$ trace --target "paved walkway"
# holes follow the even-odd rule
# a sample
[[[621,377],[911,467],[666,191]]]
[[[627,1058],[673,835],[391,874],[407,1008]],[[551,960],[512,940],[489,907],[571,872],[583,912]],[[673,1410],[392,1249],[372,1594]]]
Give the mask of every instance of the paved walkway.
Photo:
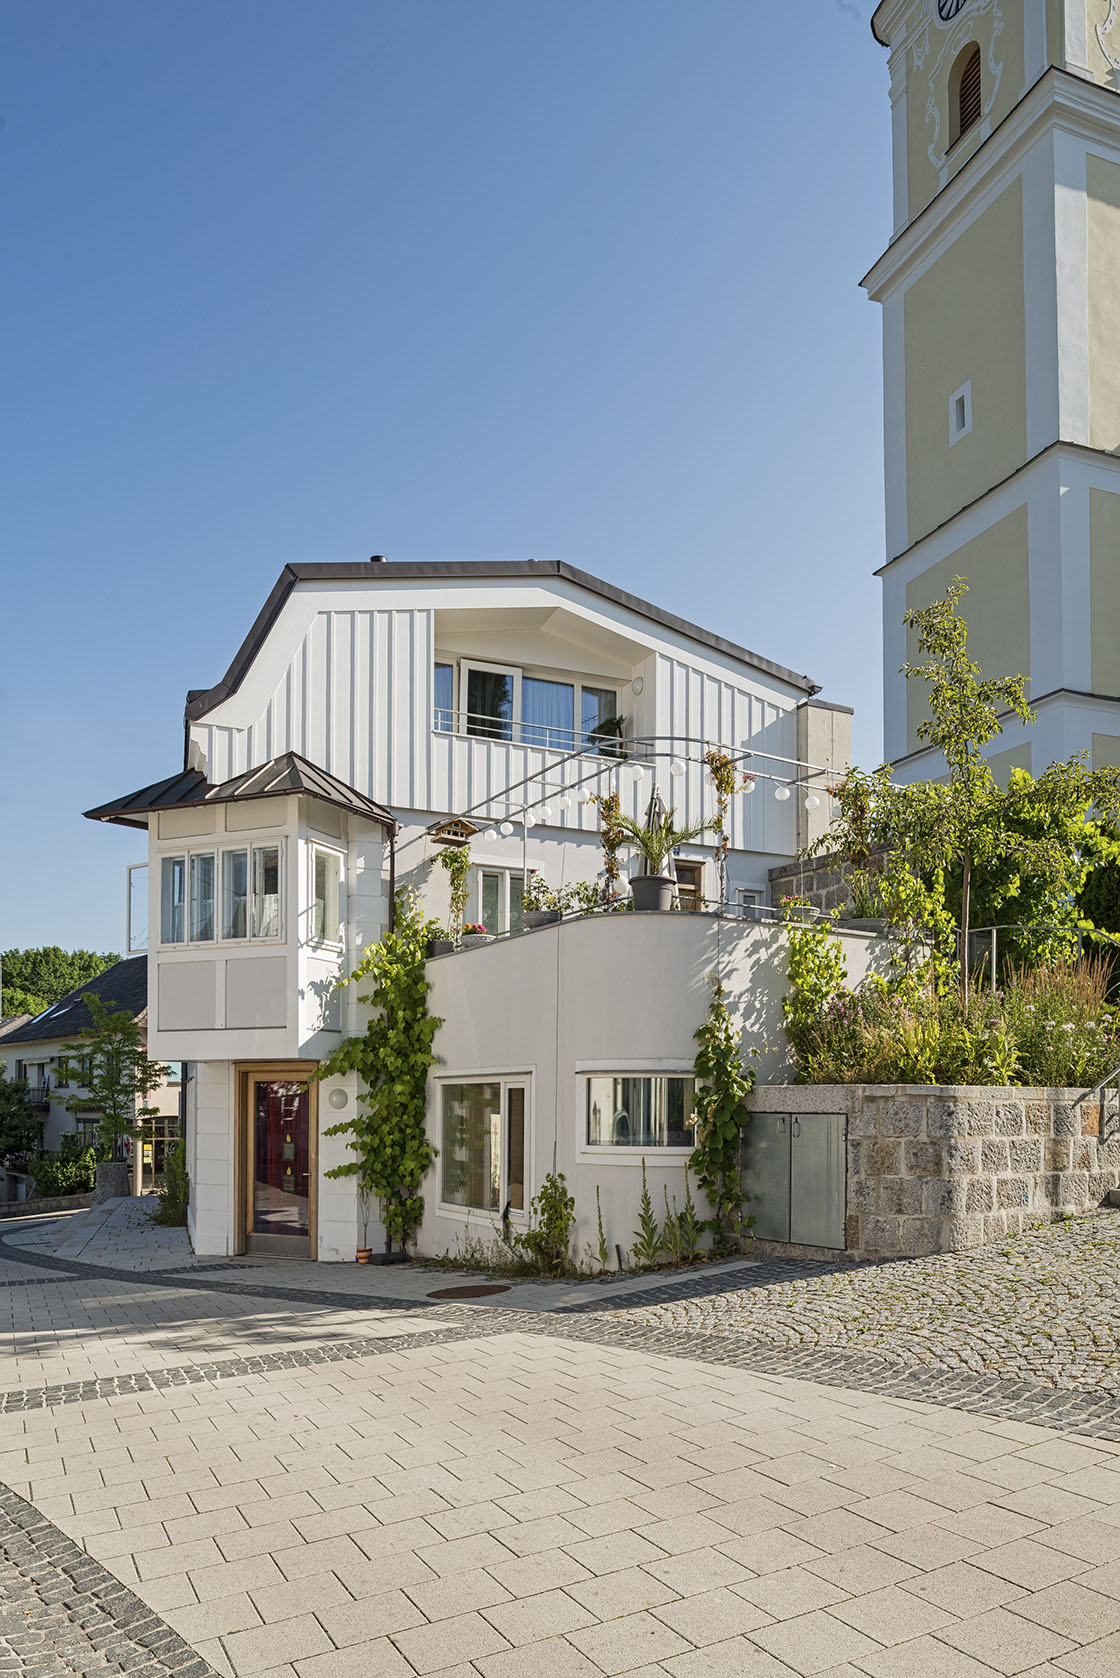
[[[58,1226],[51,1242],[17,1248],[26,1231],[0,1230],[0,1283],[26,1304],[53,1387],[10,1359],[0,1437],[0,1519],[9,1527],[0,1572],[0,1637],[12,1652],[4,1671],[238,1678],[595,1678],[599,1675],[760,1678],[991,1678],[992,1673],[1114,1678],[1120,1668],[1120,1412],[1105,1396],[939,1375],[964,1408],[913,1399],[905,1370],[849,1363],[814,1380],[788,1377],[822,1352],[745,1345],[743,1335],[655,1326],[678,1306],[606,1298],[607,1310],[560,1311],[354,1296],[326,1266],[312,1288],[282,1265],[225,1273],[202,1264],[127,1278],[103,1263],[56,1256],[73,1237]],[[1012,1417],[1021,1392],[1067,1419],[1057,1429]],[[763,1266],[738,1313],[799,1282],[768,1279]],[[1066,1403],[1097,1405],[1093,1434],[1070,1428]],[[828,1266],[816,1268],[813,1286],[837,1286]],[[734,1365],[768,1358],[774,1370]]]
[[[978,1252],[847,1268],[773,1284],[763,1293],[734,1289],[705,1297],[657,1305],[639,1315],[652,1326],[724,1335],[773,1346],[856,1349],[907,1368],[992,1373],[1066,1389],[1100,1389],[1120,1396],[1120,1211],[1109,1211],[1040,1228]]]

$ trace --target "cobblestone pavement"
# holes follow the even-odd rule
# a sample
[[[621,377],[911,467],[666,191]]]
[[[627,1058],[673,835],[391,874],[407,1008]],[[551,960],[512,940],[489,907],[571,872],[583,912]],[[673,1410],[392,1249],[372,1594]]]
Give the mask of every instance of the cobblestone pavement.
[[[911,1374],[899,1361],[814,1341],[785,1346],[694,1326],[701,1314],[770,1313],[773,1298],[922,1274],[930,1262],[846,1271],[763,1262],[733,1294],[712,1295],[713,1276],[666,1282],[624,1309],[531,1312],[354,1296],[321,1271],[318,1288],[285,1286],[287,1267],[259,1271],[236,1288],[211,1269],[137,1276],[0,1244],[0,1291],[53,1310],[33,1325],[66,1386],[17,1385],[14,1357],[0,1368],[0,1673],[198,1678],[494,1678],[784,1678],[1115,1678],[1120,1672],[1120,1407],[1102,1390],[1082,1394],[940,1367]],[[1036,1294],[1060,1271],[1072,1313],[1075,1271],[1116,1266],[1115,1223],[1098,1218],[1024,1262]],[[971,1259],[985,1271],[1020,1242]]]
[[[634,1310],[626,1315],[655,1327],[733,1337],[762,1345],[859,1350],[906,1368],[986,1373],[1068,1389],[1097,1389],[1120,1396],[1120,1211],[1110,1211],[1037,1229],[994,1246],[965,1253],[850,1268]]]

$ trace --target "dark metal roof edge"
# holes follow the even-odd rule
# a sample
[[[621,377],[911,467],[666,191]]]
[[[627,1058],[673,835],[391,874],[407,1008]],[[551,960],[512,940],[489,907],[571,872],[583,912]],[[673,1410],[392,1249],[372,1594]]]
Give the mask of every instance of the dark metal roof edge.
[[[160,811],[237,802],[241,800],[293,795],[317,798],[355,814],[364,814],[380,822],[395,835],[400,826],[389,810],[301,754],[290,751],[216,785],[208,784],[198,771],[182,772],[82,813],[88,819],[146,829],[149,823],[135,818]],[[345,790],[357,803],[308,786],[266,788],[246,793],[239,791],[242,785],[272,767],[289,761],[304,766],[315,775]],[[150,796],[159,790],[168,788],[192,773],[200,777],[190,796],[166,800]],[[139,804],[133,801],[148,797],[148,802]]]
[[[212,688],[187,692],[186,722],[198,719],[236,692],[296,582],[408,580],[456,577],[504,578],[554,575],[741,662],[748,664],[812,695],[821,690],[806,674],[796,672],[562,561],[513,561],[357,562],[294,562],[286,565],[246,638],[221,681]]]

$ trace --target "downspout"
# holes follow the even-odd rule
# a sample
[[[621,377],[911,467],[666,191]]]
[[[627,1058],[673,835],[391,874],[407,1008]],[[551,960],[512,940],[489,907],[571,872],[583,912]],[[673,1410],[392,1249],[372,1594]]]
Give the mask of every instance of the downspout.
[[[395,929],[396,865],[396,835],[399,830],[397,824],[393,823],[388,827],[389,859],[389,907],[388,930],[389,934],[393,933]]]

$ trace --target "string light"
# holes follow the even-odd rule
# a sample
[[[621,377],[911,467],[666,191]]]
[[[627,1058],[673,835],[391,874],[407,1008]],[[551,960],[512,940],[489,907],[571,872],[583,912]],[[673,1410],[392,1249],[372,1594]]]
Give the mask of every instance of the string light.
[[[815,793],[811,793],[807,795],[804,801],[805,808],[810,811],[814,811],[820,807],[821,800]]]
[[[498,837],[498,829],[491,827],[485,830],[483,834],[483,840],[487,843],[495,843]]]
[[[514,830],[514,825],[512,821],[506,820],[500,824],[499,832],[506,837],[511,836]]]
[[[673,777],[680,778],[686,774],[686,765],[680,758],[674,758],[670,764],[670,773]]]
[[[774,795],[776,801],[783,802],[788,801],[792,795],[789,787],[783,784],[779,784],[775,786]]]

